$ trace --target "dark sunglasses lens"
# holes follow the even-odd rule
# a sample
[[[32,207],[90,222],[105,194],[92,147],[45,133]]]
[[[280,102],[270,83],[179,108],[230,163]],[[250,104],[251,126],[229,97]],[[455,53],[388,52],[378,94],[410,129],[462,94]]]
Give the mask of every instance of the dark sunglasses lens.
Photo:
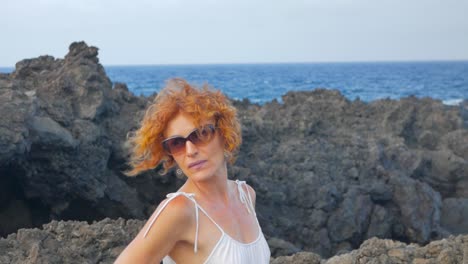
[[[181,152],[185,150],[186,142],[188,140],[196,145],[205,144],[209,142],[214,136],[215,128],[213,125],[208,125],[198,129],[197,129],[188,135],[187,138],[179,137],[172,138],[167,140],[163,142],[163,146],[166,151],[170,154],[175,154]]]
[[[166,151],[167,151],[172,154],[177,153],[185,149],[185,145],[186,139],[181,137],[176,137],[178,138],[173,138],[168,140],[164,143]]]
[[[214,134],[215,130],[215,129],[213,126],[209,125],[207,125],[195,131],[196,132],[194,136],[193,137],[189,137],[189,140],[195,144],[201,144],[209,142],[212,138]]]

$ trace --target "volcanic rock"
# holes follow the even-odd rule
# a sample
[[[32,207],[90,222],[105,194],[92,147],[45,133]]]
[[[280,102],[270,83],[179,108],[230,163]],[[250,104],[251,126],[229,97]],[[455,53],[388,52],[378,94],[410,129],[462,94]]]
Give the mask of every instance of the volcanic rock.
[[[308,250],[326,258],[356,249],[369,238],[376,237],[423,245],[453,234],[467,234],[468,228],[466,224],[468,191],[468,99],[457,106],[449,106],[436,99],[409,97],[396,100],[385,99],[369,102],[351,101],[335,90],[316,89],[302,92],[289,92],[283,96],[282,103],[275,101],[262,105],[252,104],[248,100],[234,101],[242,124],[243,141],[237,163],[228,169],[231,179],[246,180],[257,192],[257,214],[263,231],[272,243],[273,257]],[[154,97],[134,96],[124,84],[111,83],[98,59],[98,49],[83,42],[70,44],[69,52],[63,60],[45,56],[19,61],[13,74],[0,74],[0,212],[0,235],[5,236],[23,227],[38,227],[53,220],[85,220],[89,222],[107,217],[147,219],[167,193],[175,191],[184,182],[172,172],[161,177],[159,167],[133,178],[125,177],[121,172],[126,169],[127,153],[124,144],[127,134],[137,128],[146,108]]]
[[[4,236],[21,227],[39,226],[53,219],[96,220],[109,217],[145,218],[159,201],[165,196],[161,190],[174,189],[175,178],[164,178],[155,172],[150,172],[137,179],[130,179],[121,174],[126,167],[126,155],[123,144],[128,133],[137,126],[149,99],[132,96],[124,84],[112,85],[97,57],[97,48],[88,46],[83,41],[70,44],[69,52],[64,59],[55,59],[50,56],[43,56],[18,62],[14,71],[10,74],[0,74],[0,172],[0,215],[22,220],[11,223],[6,217],[0,217],[0,235]]]
[[[53,221],[39,229],[21,229],[4,239],[0,239],[0,263],[16,264],[23,263],[113,263],[118,256],[143,226],[143,221],[119,219],[115,220],[106,219],[92,224],[75,221]],[[298,264],[302,263],[323,264],[345,264],[360,263],[364,264],[405,263],[447,264],[464,263],[468,260],[468,235],[452,236],[445,239],[434,241],[424,246],[420,246],[416,244],[407,244],[393,240],[373,238],[366,240],[358,249],[335,256],[328,259],[323,259],[317,254],[310,252],[300,252],[287,256],[281,256],[271,259],[271,264]],[[269,239],[269,245],[275,244]]]

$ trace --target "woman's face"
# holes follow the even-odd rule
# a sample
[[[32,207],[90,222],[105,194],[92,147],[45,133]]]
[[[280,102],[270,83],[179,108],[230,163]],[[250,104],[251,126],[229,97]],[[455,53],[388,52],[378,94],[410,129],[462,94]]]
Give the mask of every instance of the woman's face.
[[[207,180],[214,176],[227,173],[222,140],[217,130],[215,130],[214,135],[210,141],[202,144],[195,144],[188,139],[185,143],[185,149],[172,155],[175,161],[187,177],[195,181],[202,181]],[[164,135],[165,139],[177,136],[186,137],[197,128],[193,122],[192,118],[182,113],[178,113],[167,125]],[[201,125],[215,125],[214,120],[202,121]]]

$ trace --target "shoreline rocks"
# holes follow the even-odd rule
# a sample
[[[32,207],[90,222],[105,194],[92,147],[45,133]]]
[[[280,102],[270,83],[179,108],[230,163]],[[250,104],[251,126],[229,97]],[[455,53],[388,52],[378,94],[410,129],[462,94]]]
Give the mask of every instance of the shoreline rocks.
[[[76,221],[53,221],[45,225],[40,229],[21,229],[16,233],[10,235],[5,239],[0,239],[0,263],[108,263],[112,263],[143,226],[144,222],[137,220],[125,220],[120,218],[116,220],[106,219],[92,224]],[[460,235],[458,236],[451,236],[445,239],[434,241],[424,246],[385,239],[371,238],[365,241],[358,249],[325,259],[312,252],[298,252],[288,256],[281,256],[271,259],[271,264],[317,264],[388,263],[417,263],[440,264],[463,263],[468,260],[468,235]],[[275,244],[269,239],[269,245]]]
[[[317,89],[303,92],[289,92],[283,96],[283,104],[273,101],[264,105],[251,104],[247,101],[233,101],[242,123],[243,142],[237,162],[228,169],[231,179],[246,180],[257,192],[257,214],[264,233],[275,246],[274,257],[304,251],[314,252],[325,258],[355,249],[372,237],[386,238],[403,242],[424,244],[456,234],[467,234],[468,196],[468,99],[457,106],[448,106],[435,99],[409,97],[398,100],[383,99],[366,103],[359,100],[350,101],[336,90]],[[153,98],[133,95],[124,84],[111,83],[98,59],[98,49],[83,42],[71,43],[69,52],[64,59],[43,56],[18,62],[13,73],[0,75],[0,236],[4,237],[24,227],[39,227],[54,220],[96,221],[107,218],[147,219],[166,194],[175,190],[183,183],[172,171],[162,177],[158,168],[133,178],[124,177],[127,156],[124,145],[127,134],[136,128],[146,108]]]

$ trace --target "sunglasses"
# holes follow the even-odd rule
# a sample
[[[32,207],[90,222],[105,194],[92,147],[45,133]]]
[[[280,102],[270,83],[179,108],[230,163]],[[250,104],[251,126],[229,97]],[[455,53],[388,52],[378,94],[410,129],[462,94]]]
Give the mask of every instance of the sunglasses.
[[[195,146],[202,146],[206,144],[213,139],[216,129],[215,125],[209,124],[196,129],[195,129],[186,137],[176,136],[168,138],[162,141],[162,145],[164,150],[170,155],[178,154],[185,151],[186,143],[188,141],[192,142]]]

